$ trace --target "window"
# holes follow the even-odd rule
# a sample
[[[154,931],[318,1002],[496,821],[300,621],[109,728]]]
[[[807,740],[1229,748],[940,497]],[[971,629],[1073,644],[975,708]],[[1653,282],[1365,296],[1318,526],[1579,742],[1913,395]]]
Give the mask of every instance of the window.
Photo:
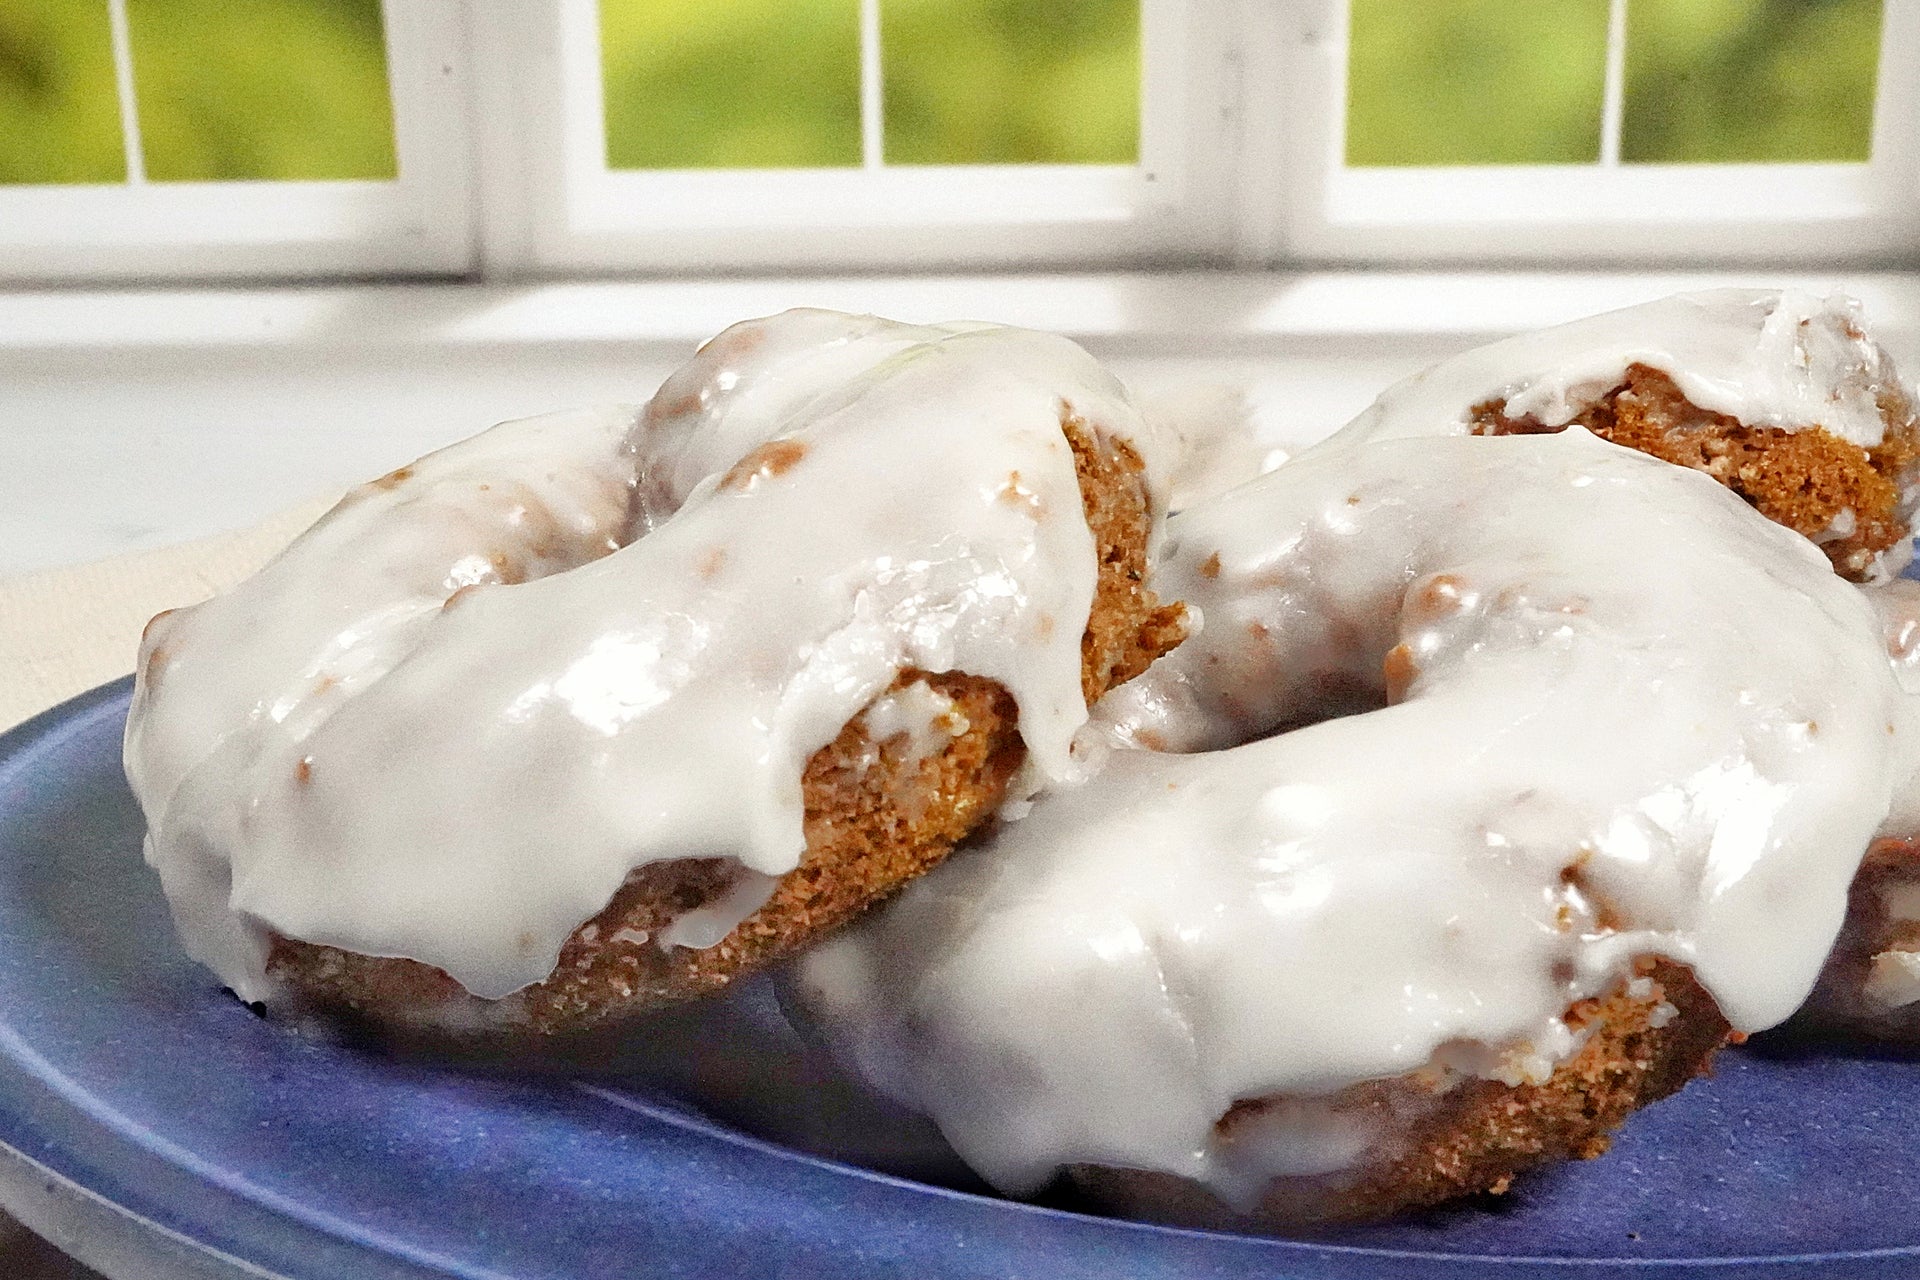
[[[1273,33],[1269,75],[1292,82],[1298,117],[1252,142],[1253,166],[1285,173],[1291,189],[1259,200],[1249,232],[1253,256],[1327,261],[1852,262],[1910,254],[1919,243],[1920,6],[1906,0],[1576,0],[1522,7],[1479,0],[1449,0],[1414,11],[1375,0],[1313,0],[1299,21]],[[1445,140],[1395,148],[1379,84],[1390,17],[1403,27],[1453,23],[1483,13],[1469,60],[1496,61],[1503,45],[1520,55],[1479,99],[1497,108],[1491,121],[1457,113],[1464,94],[1431,84],[1405,83],[1401,109],[1426,112]],[[1841,112],[1814,110],[1782,86],[1838,95]],[[1743,113],[1751,129],[1724,128],[1730,110]],[[1346,110],[1354,95],[1372,92],[1371,109]]]
[[[490,264],[498,271],[621,269],[755,270],[787,266],[962,265],[1050,262],[1106,263],[1217,252],[1219,227],[1211,225],[1225,152],[1216,69],[1226,55],[1221,6],[1204,0],[1025,0],[1029,12],[1105,9],[1109,27],[1137,24],[1137,37],[1112,43],[1138,58],[1139,123],[1120,138],[1035,147],[1001,136],[970,139],[940,121],[966,115],[968,23],[994,5],[977,0],[792,0],[776,5],[732,0],[720,9],[778,14],[781,28],[741,42],[737,65],[749,109],[775,115],[783,94],[839,102],[841,127],[809,138],[752,133],[753,119],[742,120],[739,156],[755,168],[675,168],[675,137],[649,138],[632,94],[607,74],[621,65],[607,37],[628,31],[643,0],[549,0],[517,9],[511,26],[484,31],[479,83],[511,94],[480,109],[481,119],[507,122],[494,135],[496,154],[525,157],[488,187],[485,204],[511,230],[507,239],[487,234]],[[958,60],[944,83],[913,72],[914,42],[901,31],[916,32]],[[652,98],[654,122],[687,117],[668,89]]]
[[[1351,0],[1344,163],[1352,167],[1470,164],[1590,164],[1869,161],[1882,17],[1882,0],[1633,0],[1631,4],[1589,0],[1517,6],[1510,0],[1465,0],[1411,7],[1388,0]]]
[[[1893,262],[1920,250],[1920,0],[1003,0],[253,0],[12,0],[0,17],[0,276],[18,279],[472,273],[493,276],[955,267],[1444,262]],[[211,83],[261,103],[223,133],[243,143],[213,154],[174,126]],[[350,111],[314,111],[301,67],[332,49],[328,84],[351,83]],[[58,128],[75,146],[33,146],[34,131]],[[9,38],[39,58],[7,60]]]
[[[323,7],[294,0],[9,0],[0,19],[0,130],[0,278],[299,276],[468,270],[473,260],[459,33],[416,1],[334,0]]]

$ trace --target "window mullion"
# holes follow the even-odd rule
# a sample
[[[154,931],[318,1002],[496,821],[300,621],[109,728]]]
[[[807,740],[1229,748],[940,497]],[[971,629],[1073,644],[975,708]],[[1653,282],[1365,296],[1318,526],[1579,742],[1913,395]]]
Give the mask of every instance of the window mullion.
[[[1600,139],[1600,165],[1605,168],[1619,167],[1624,109],[1627,0],[1610,0]]]
[[[470,119],[483,271],[490,278],[608,270],[803,269],[813,267],[913,268],[933,265],[1224,260],[1231,245],[1238,157],[1237,56],[1243,37],[1232,0],[1142,0],[1142,112],[1139,167],[1050,165],[886,166],[880,0],[861,0],[861,167],[847,170],[609,170],[599,24],[594,0],[465,0],[471,61]]]
[[[126,169],[126,182],[133,186],[145,185],[146,180],[145,165],[136,97],[130,32],[126,9],[126,0],[108,0],[108,6],[116,87]]]
[[[1231,244],[1239,137],[1238,105],[1241,45],[1245,34],[1236,23],[1235,0],[1141,0],[1141,118],[1139,163],[1156,198],[1179,228],[1178,243],[1169,246],[1166,256],[1188,261],[1225,260]]]
[[[884,73],[882,38],[881,0],[860,0],[860,86],[861,98],[860,107],[863,167],[870,171],[884,166]]]
[[[386,62],[398,169],[397,179],[202,180],[146,181],[126,4],[118,0],[107,7],[129,180],[110,184],[9,186],[0,189],[0,281],[285,279],[377,274],[460,274],[471,269],[473,248],[458,5],[392,0],[383,5]]]
[[[471,270],[476,258],[472,193],[473,174],[468,134],[471,124],[466,81],[469,75],[464,13],[460,4],[421,4],[389,0],[382,4],[398,181],[409,212],[404,224],[393,231],[417,245],[422,269],[461,272]]]
[[[1875,166],[1883,171],[1889,198],[1920,222],[1920,0],[1884,0],[1880,56],[1876,78],[1877,93],[1872,135]],[[1913,250],[1920,254],[1920,231],[1916,231]]]
[[[469,0],[461,7],[469,77],[466,102],[473,183],[472,191],[480,272],[487,279],[510,280],[538,273],[538,227],[561,217],[566,165],[558,140],[564,136],[563,101],[558,82],[560,67],[559,34],[563,18],[557,0]]]
[[[1347,44],[1347,6],[1344,0],[1302,0],[1284,5],[1262,0],[1239,0],[1242,62],[1238,103],[1239,126],[1235,181],[1234,261],[1243,266],[1275,266],[1299,254],[1298,227],[1316,222],[1333,172],[1339,167],[1344,146]]]

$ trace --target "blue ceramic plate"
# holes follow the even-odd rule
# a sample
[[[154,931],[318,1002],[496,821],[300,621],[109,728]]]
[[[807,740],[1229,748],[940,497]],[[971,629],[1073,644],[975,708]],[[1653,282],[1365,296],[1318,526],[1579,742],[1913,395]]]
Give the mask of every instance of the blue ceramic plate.
[[[177,950],[158,887],[140,859],[141,820],[120,775],[119,745],[129,688],[121,681],[62,706],[0,739],[0,1199],[33,1222],[122,1273],[234,1274],[243,1264],[282,1277],[843,1277],[1380,1277],[1585,1275],[1652,1270],[1668,1276],[1920,1276],[1920,1063],[1781,1046],[1724,1054],[1716,1076],[1632,1120],[1606,1157],[1528,1179],[1504,1199],[1311,1243],[1152,1228],[1002,1201],[970,1189],[926,1134],[883,1114],[830,1076],[790,1035],[763,987],[660,1023],[653,1059],[608,1076],[585,1049],[562,1072],[398,1060],[256,1018]]]

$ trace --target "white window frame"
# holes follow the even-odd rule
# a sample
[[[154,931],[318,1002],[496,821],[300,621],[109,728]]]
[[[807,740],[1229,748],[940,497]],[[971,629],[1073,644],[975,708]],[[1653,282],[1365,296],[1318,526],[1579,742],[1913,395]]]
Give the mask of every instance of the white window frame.
[[[1347,0],[1142,0],[1142,123],[1138,165],[887,166],[880,162],[879,0],[863,0],[863,166],[849,169],[640,172],[607,170],[596,0],[385,0],[399,178],[389,182],[147,183],[140,172],[121,0],[108,0],[114,11],[131,179],[125,186],[0,187],[0,281],[303,279],[388,275],[542,278],[618,274],[701,275],[850,270],[1447,264],[1892,266],[1920,257],[1920,0],[1885,0],[1873,161],[1861,165],[1618,165],[1623,0],[1614,0],[1601,165],[1348,169],[1343,165],[1348,17]]]
[[[883,164],[878,0],[863,0],[862,69],[863,165],[845,169],[621,171],[607,169],[598,17],[595,0],[476,0],[474,39],[487,272],[495,277],[594,272],[737,272],[773,269],[1000,266],[1219,258],[1225,251],[1228,166],[1234,148],[1226,85],[1215,71],[1231,54],[1231,7],[1208,0],[1142,0],[1142,114],[1138,165],[890,166]]]
[[[470,273],[477,261],[470,179],[464,35],[451,0],[396,0],[383,6],[398,178],[393,180],[154,182],[145,177],[133,87],[140,70],[129,53],[124,0],[105,0],[110,8],[128,178],[121,184],[0,186],[0,281],[41,283],[132,278],[167,280],[306,278],[365,275]]]
[[[1305,0],[1282,6],[1251,1],[1249,85],[1265,94],[1246,103],[1244,119],[1284,122],[1248,133],[1243,146],[1243,171],[1269,175],[1241,191],[1240,261],[1251,263],[1711,264],[1776,263],[1851,265],[1910,262],[1920,250],[1920,0],[1885,0],[1871,162],[1860,164],[1620,164],[1625,0],[1613,0],[1599,164],[1348,169],[1344,164],[1349,24],[1347,0]]]

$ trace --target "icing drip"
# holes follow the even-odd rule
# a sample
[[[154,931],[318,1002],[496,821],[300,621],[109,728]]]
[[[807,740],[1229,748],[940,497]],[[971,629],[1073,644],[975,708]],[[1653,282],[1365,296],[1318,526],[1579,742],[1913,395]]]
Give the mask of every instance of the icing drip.
[[[867,732],[877,747],[897,738],[904,739],[906,761],[918,762],[937,754],[954,738],[966,732],[969,723],[952,700],[934,690],[923,681],[916,681],[877,700],[865,712]]]
[[[1320,1173],[1349,1166],[1388,1137],[1337,1097],[1355,1083],[1407,1077],[1438,1091],[1462,1075],[1538,1081],[1580,1043],[1562,1012],[1628,979],[1635,956],[1665,954],[1691,966],[1734,1024],[1750,1031],[1784,1019],[1808,993],[1839,928],[1855,866],[1877,830],[1911,806],[1919,725],[1890,668],[1874,612],[1806,540],[1764,521],[1710,479],[1601,442],[1578,427],[1557,436],[1342,440],[1170,521],[1158,589],[1199,607],[1202,631],[1100,707],[1107,742],[1162,749],[1108,749],[1103,769],[907,888],[893,904],[802,960],[797,981],[830,1044],[879,1090],[932,1117],[967,1161],[1003,1190],[1026,1193],[1072,1162],[1158,1170],[1194,1179],[1245,1208],[1273,1173]],[[1279,1100],[1252,1137],[1226,1138],[1215,1125],[1237,1102]]]
[[[265,1000],[274,994],[264,975],[269,940],[258,922],[234,909],[234,862],[267,792],[314,777],[314,765],[302,745],[321,724],[400,664],[438,624],[453,596],[564,570],[610,552],[626,537],[632,464],[625,444],[637,418],[631,409],[555,414],[509,424],[418,461],[355,491],[255,577],[224,596],[155,618],[143,638],[124,751],[128,777],[147,817],[146,858],[161,878],[184,947],[246,1000]]]
[[[128,773],[150,821],[149,858],[165,882],[188,947],[245,998],[265,998],[265,930],[375,956],[406,956],[444,969],[478,996],[498,998],[547,975],[569,933],[600,910],[636,866],[683,857],[732,857],[744,870],[737,893],[660,941],[697,947],[715,942],[804,851],[800,779],[807,759],[909,667],[991,677],[1013,694],[1034,769],[1058,775],[1083,719],[1079,637],[1094,596],[1095,554],[1061,420],[1067,412],[1135,443],[1158,484],[1157,455],[1122,388],[1075,345],[1048,335],[977,325],[919,328],[822,312],[797,312],[728,329],[664,385],[638,424],[629,411],[571,414],[506,425],[357,492],[259,575],[222,598],[162,619],[146,641],[126,752]]]
[[[679,915],[661,932],[658,941],[661,946],[701,949],[717,945],[740,923],[766,903],[778,885],[778,877],[742,869],[729,889],[717,898]]]

